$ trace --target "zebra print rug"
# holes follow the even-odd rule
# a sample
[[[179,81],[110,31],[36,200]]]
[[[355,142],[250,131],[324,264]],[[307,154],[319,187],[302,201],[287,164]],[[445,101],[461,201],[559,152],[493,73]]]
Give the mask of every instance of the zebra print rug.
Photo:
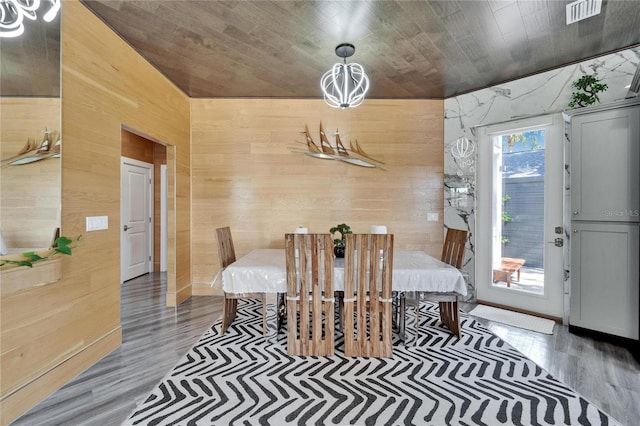
[[[262,336],[262,304],[251,301],[240,301],[237,319],[224,335],[220,335],[220,323],[209,329],[123,424],[130,425],[413,425],[617,425],[617,422],[468,316],[462,315],[462,338],[458,339],[440,325],[436,304],[424,303],[421,307],[420,339],[415,347],[404,347],[400,341],[394,341],[393,357],[389,359],[343,357],[341,333],[336,333],[336,355],[331,357],[289,357],[286,352],[286,330],[281,331],[277,343],[268,344]]]

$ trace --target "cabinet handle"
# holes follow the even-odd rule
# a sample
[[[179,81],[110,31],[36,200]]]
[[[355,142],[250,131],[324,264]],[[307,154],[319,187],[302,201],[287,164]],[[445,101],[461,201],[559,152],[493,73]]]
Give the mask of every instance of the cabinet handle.
[[[573,211],[573,215],[575,216],[579,214],[579,211]]]
[[[574,229],[573,232],[574,234],[580,232],[576,229]]]

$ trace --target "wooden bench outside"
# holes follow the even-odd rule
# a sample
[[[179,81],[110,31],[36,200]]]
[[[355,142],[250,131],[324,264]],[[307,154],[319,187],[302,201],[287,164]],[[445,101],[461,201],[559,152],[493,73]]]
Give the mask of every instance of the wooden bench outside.
[[[520,281],[520,270],[522,266],[526,263],[526,259],[511,258],[503,257],[501,260],[501,267],[499,270],[493,269],[493,282],[502,281],[506,282],[508,288],[511,284],[511,276],[515,271],[517,274],[517,281]]]

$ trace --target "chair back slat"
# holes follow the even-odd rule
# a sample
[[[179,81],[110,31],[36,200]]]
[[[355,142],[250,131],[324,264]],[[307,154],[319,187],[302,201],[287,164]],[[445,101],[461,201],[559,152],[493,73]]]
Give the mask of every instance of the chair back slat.
[[[230,229],[229,227],[225,227],[216,229],[216,238],[218,249],[219,258],[220,264],[220,269],[225,268],[232,263],[236,261],[235,251]]]
[[[345,356],[386,357],[392,357],[392,281],[393,247],[394,236],[390,234],[346,234],[345,253],[344,324],[345,346]]]
[[[334,354],[334,325],[333,274],[334,257],[333,252],[333,240],[331,234],[285,234],[286,271],[287,279],[287,354],[292,355],[307,355],[328,356]]]
[[[441,258],[442,261],[460,270],[463,261],[468,232],[464,230],[449,228],[448,227],[443,247]]]

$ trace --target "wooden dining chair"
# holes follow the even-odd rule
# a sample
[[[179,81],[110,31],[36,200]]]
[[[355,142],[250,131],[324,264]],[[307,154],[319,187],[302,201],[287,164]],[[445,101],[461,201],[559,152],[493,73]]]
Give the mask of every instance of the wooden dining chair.
[[[334,287],[333,283],[334,265],[334,245],[332,236],[328,234],[285,234],[285,245],[287,288],[286,300],[287,308],[287,354],[292,355],[303,355],[330,356],[334,354]]]
[[[419,305],[420,301],[427,301],[438,302],[441,322],[455,335],[459,338],[461,333],[458,298],[456,293],[430,292],[411,296],[409,303],[414,305],[416,312],[416,334],[415,339],[417,342],[417,331],[419,323]],[[468,232],[463,230],[448,228],[443,245],[441,256],[442,261],[458,269],[462,267]],[[403,306],[401,315],[405,315]]]
[[[266,327],[266,306],[264,294],[255,293],[238,295],[233,293],[228,293],[224,291],[224,282],[223,285],[223,292],[224,296],[221,333],[224,334],[227,328],[231,325],[235,318],[237,313],[237,307],[238,299],[260,299],[263,303],[263,332]],[[216,229],[216,238],[221,271],[229,265],[236,261],[236,257],[231,232],[229,227],[225,227]]]
[[[464,230],[448,228],[443,245],[441,260],[442,261],[460,270],[463,261],[468,232]]]
[[[441,257],[442,261],[458,269],[461,269],[465,250],[465,246],[467,239],[468,231],[458,229],[448,228],[443,246]],[[457,295],[441,295],[440,298],[445,300],[433,300],[438,301],[441,321],[457,336],[460,337],[460,323],[458,302]]]
[[[394,235],[390,234],[347,234],[345,249],[344,312],[344,356],[392,357],[392,280]]]

